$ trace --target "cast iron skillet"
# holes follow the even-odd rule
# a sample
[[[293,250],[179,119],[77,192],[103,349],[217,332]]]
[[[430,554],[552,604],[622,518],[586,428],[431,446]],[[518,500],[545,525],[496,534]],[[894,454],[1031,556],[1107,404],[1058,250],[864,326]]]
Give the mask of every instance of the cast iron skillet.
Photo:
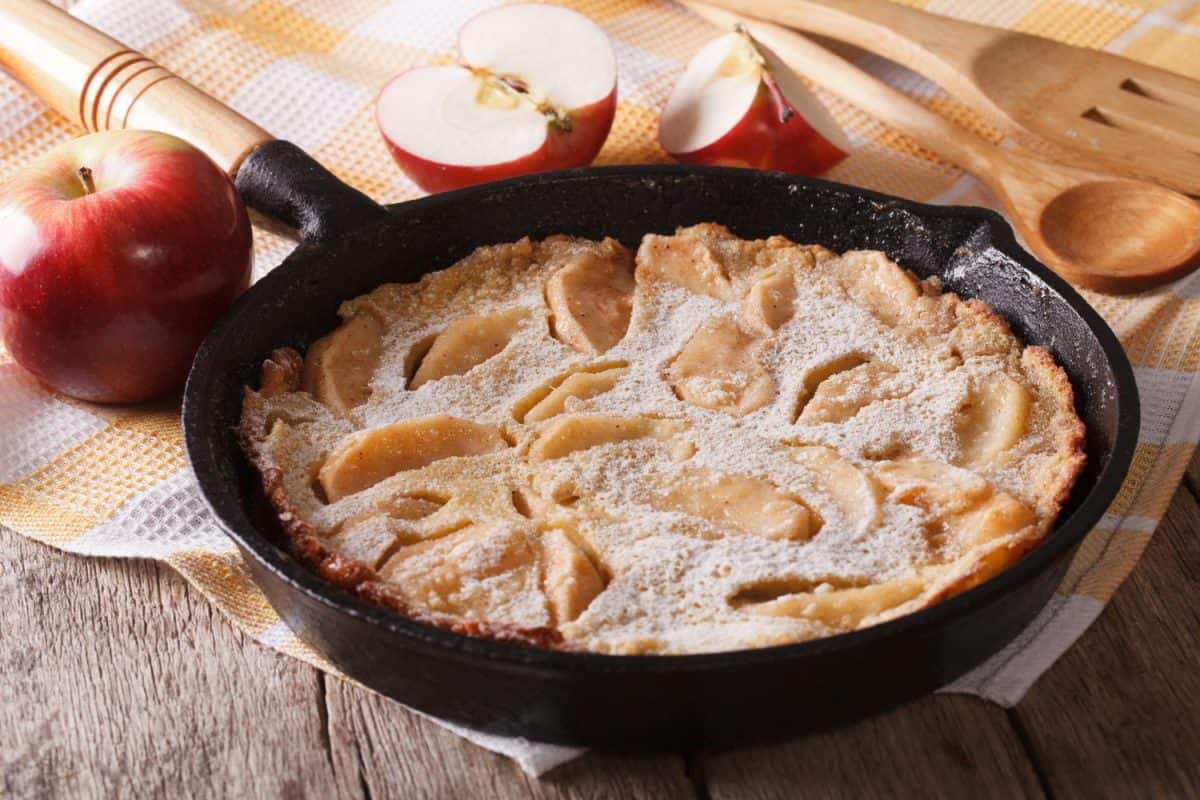
[[[795,735],[873,713],[933,690],[982,662],[1022,630],[1047,603],[1077,546],[1112,500],[1130,464],[1138,428],[1138,400],[1130,366],[1111,330],[1071,288],[1018,247],[1008,226],[995,214],[981,209],[932,207],[837,184],[756,171],[666,166],[612,167],[536,175],[434,196],[385,209],[337,180],[295,146],[277,140],[132,51],[37,0],[5,0],[0,10],[0,62],[86,127],[164,126],[193,140],[234,174],[247,204],[301,231],[303,242],[284,263],[243,295],[207,337],[196,357],[184,396],[183,421],[188,456],[209,508],[240,548],[255,578],[288,625],[345,673],[375,690],[423,711],[497,734],[623,750],[737,745]],[[261,504],[259,485],[234,441],[243,385],[255,382],[263,357],[280,345],[302,348],[335,326],[338,303],[389,281],[410,281],[456,261],[479,245],[557,234],[616,238],[633,247],[644,234],[704,221],[720,221],[745,238],[777,234],[835,249],[879,249],[922,276],[937,274],[951,290],[990,302],[1026,342],[1046,345],[1070,376],[1087,430],[1088,464],[1055,529],[1042,544],[1010,569],[968,592],[896,621],[818,641],[758,650],[687,656],[609,656],[565,653],[461,636],[404,619],[322,582],[286,554]]]
[[[1075,548],[1112,500],[1129,465],[1138,427],[1138,402],[1130,367],[1113,333],[1072,289],[1018,247],[1009,228],[996,214],[980,209],[931,207],[828,182],[747,170],[661,166],[596,168],[543,174],[470,188],[393,206],[354,228],[355,215],[331,216],[321,209],[345,210],[357,201],[289,145],[260,147],[237,177],[248,201],[291,222],[326,228],[324,242],[306,241],[278,268],[246,293],[207,338],[196,358],[185,394],[184,423],[189,458],[211,510],[242,549],[258,583],[289,625],[344,672],[372,688],[418,709],[498,734],[607,748],[646,749],[731,745],[794,735],[869,714],[932,690],[980,663],[1024,628],[1047,603]],[[804,644],[711,655],[634,657],[570,654],[459,636],[398,617],[323,583],[282,552],[262,516],[256,525],[257,479],[248,468],[234,440],[243,384],[254,383],[263,357],[281,344],[302,348],[335,326],[338,303],[389,281],[411,281],[428,271],[448,266],[479,245],[561,233],[590,237],[613,236],[633,247],[643,234],[715,219],[745,238],[778,234],[836,249],[880,249],[920,275],[939,274],[949,289],[988,301],[1026,342],[1046,345],[1071,377],[1087,429],[1088,465],[1053,534],[1029,556],[984,585],[916,614],[869,629]]]

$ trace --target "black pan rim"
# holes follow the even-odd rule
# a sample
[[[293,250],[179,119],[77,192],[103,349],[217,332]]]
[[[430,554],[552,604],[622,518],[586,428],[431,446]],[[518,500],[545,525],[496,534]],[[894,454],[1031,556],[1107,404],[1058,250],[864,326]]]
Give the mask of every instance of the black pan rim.
[[[209,382],[211,354],[219,351],[239,313],[272,295],[275,285],[291,280],[290,257],[244,293],[218,322],[198,350],[184,393],[183,423],[187,456],[207,508],[238,547],[294,590],[338,612],[381,627],[420,646],[437,649],[442,656],[478,662],[480,658],[512,670],[548,673],[668,673],[711,671],[757,663],[779,663],[851,651],[870,643],[899,637],[915,629],[942,624],[997,601],[1033,579],[1084,538],[1103,515],[1126,477],[1136,447],[1140,421],[1139,401],[1132,367],[1116,336],[1099,315],[1066,281],[1053,273],[1020,246],[1007,222],[993,210],[969,206],[934,206],[826,180],[735,168],[668,165],[590,167],[529,175],[437,194],[398,204],[406,207],[431,206],[516,185],[587,180],[597,175],[631,179],[670,178],[752,172],[804,186],[858,195],[885,206],[903,208],[921,216],[970,218],[987,224],[994,236],[993,247],[1008,256],[1079,315],[1098,340],[1114,377],[1118,404],[1118,425],[1109,460],[1091,489],[1071,515],[1057,523],[1049,535],[1014,565],[972,589],[907,615],[868,628],[804,642],[762,648],[687,655],[616,655],[555,650],[458,634],[409,619],[369,603],[318,578],[251,525],[243,532],[208,488],[219,476],[203,445],[213,436],[231,433],[212,430],[203,414],[203,391]]]

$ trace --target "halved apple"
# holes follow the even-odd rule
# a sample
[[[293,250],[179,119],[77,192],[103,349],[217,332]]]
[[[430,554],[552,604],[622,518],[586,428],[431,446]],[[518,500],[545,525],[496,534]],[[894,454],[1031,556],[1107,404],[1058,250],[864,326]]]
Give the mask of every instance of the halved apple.
[[[832,117],[800,79],[775,53],[740,28],[707,44],[691,60],[667,102],[660,119],[659,140],[665,150],[681,162],[761,168],[808,175],[824,172],[844,159],[851,145]]]
[[[569,9],[541,4],[503,6],[474,16],[459,32],[459,65],[418,67],[399,74],[383,88],[376,102],[376,121],[397,164],[425,191],[440,191],[531,172],[585,165],[593,160],[607,136],[616,108],[616,59],[605,33],[586,17]]]

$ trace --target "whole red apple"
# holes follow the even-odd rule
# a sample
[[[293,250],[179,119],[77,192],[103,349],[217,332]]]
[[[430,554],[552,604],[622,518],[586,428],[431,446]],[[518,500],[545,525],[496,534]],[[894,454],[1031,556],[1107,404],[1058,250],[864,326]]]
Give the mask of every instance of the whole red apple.
[[[777,55],[740,28],[710,42],[693,57],[670,96],[659,121],[659,140],[665,150],[680,162],[768,169],[813,176],[842,162],[851,146],[829,113],[795,73]]]
[[[245,207],[227,175],[199,150],[176,137],[156,132],[116,131],[90,135],[65,144],[25,167],[0,187],[0,336],[16,361],[50,386],[73,397],[96,402],[127,403],[156,398],[180,390],[199,344],[217,318],[248,285],[252,261],[251,229]]]
[[[581,166],[590,163],[601,149],[611,127],[617,104],[616,60],[609,40],[600,28],[583,14],[557,6],[533,3],[508,5],[478,14],[464,25],[458,36],[459,65],[417,67],[401,73],[385,86],[376,101],[376,122],[395,161],[416,184],[427,191],[440,191],[532,172]]]

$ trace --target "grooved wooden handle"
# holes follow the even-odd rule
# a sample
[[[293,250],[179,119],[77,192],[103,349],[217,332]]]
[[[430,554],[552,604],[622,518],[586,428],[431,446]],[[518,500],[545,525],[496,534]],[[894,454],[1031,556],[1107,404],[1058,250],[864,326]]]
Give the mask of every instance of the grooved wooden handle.
[[[178,136],[201,149],[233,176],[244,158],[257,146],[274,138],[260,127],[156,63],[43,0],[0,0],[0,66],[73,122],[92,132],[124,128],[162,131]]]

